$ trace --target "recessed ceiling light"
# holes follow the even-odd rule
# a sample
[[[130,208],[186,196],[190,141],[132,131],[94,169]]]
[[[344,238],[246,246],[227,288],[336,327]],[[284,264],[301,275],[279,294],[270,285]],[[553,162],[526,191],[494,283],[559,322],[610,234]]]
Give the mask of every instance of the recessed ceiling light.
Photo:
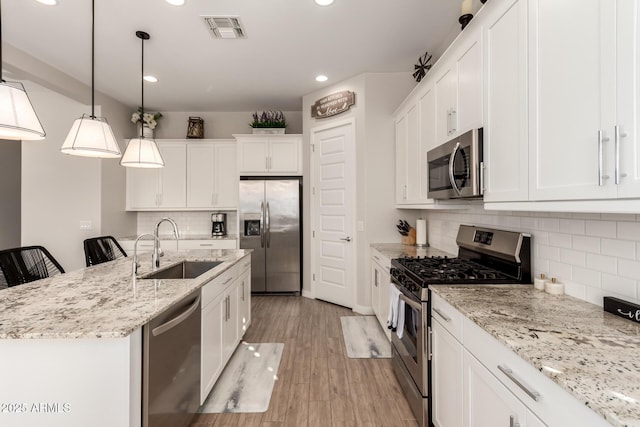
[[[321,6],[327,6],[333,3],[334,0],[315,0],[316,3]]]
[[[328,77],[324,75],[319,75],[314,79],[319,82],[324,82],[328,80]]]
[[[42,4],[51,6],[53,5],[57,5],[57,0],[35,0]]]
[[[171,5],[177,6],[181,6],[184,5],[185,1],[186,0],[164,0]]]
[[[145,77],[144,75],[144,80],[148,82],[154,83],[158,82],[158,78],[157,78],[154,76],[150,75],[146,75]]]

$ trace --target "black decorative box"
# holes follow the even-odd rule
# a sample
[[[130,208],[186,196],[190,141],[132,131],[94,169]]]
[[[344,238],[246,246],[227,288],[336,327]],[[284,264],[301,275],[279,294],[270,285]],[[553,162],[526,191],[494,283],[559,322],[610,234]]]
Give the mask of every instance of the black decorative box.
[[[640,324],[640,305],[622,300],[617,298],[611,297],[604,297],[604,310],[613,314]]]

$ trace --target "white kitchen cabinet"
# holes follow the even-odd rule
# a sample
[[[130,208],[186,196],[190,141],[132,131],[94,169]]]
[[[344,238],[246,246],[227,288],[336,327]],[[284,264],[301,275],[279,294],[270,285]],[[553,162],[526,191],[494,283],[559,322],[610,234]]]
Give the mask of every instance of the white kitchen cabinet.
[[[370,263],[371,267],[371,280],[372,306],[374,313],[387,337],[390,339],[391,335],[391,331],[387,327],[387,322],[389,311],[389,284],[391,283],[390,272],[390,260],[375,249],[371,247],[371,258]]]
[[[513,201],[528,201],[528,120],[527,71],[527,2],[523,0],[507,0],[496,3],[493,8],[487,10],[488,14],[484,16],[483,39],[485,49],[485,92],[484,147],[485,185],[484,202]]]
[[[166,166],[156,169],[134,168],[127,168],[127,210],[164,210],[182,208],[186,207],[186,145],[184,141],[166,140],[156,141]]]
[[[237,329],[238,338],[241,339],[250,325],[251,321],[251,273],[250,268],[251,262],[251,258],[246,258],[240,267],[240,275],[237,286],[238,304]]]
[[[616,111],[616,38],[630,36],[616,33],[616,0],[569,0],[561,2],[550,0],[531,0],[529,4],[530,40],[529,52],[530,68],[530,172],[530,200],[604,199],[618,197],[614,166]],[[567,31],[565,19],[572,22],[571,31]]]
[[[302,139],[300,135],[294,134],[288,135],[234,135],[237,141],[238,169],[240,175],[302,175]]]
[[[429,178],[428,171],[427,152],[438,145],[437,141],[436,110],[435,89],[432,84],[428,84],[425,92],[419,96],[419,112],[420,116],[419,123],[419,149],[417,155],[417,164],[419,184],[418,198],[420,204],[433,204],[434,200],[428,197],[429,188],[428,183]]]
[[[455,118],[457,113],[457,92],[455,63],[448,58],[448,63],[440,70],[435,82],[436,106],[436,132],[438,145],[449,140],[457,131]]]
[[[188,142],[187,147],[187,208],[218,209],[236,209],[238,200],[238,183],[239,177],[237,169],[237,148],[235,140],[219,140],[217,141],[206,141]]]
[[[413,104],[408,107],[406,112],[401,113],[400,117],[396,121],[396,204],[400,205],[405,204],[413,204],[418,201],[420,185],[418,169],[419,149],[419,108],[417,104]]]
[[[432,414],[433,422],[436,427],[462,427],[463,419],[463,346],[433,315],[432,328],[432,381]]]
[[[225,296],[221,295],[207,304],[202,306],[201,325],[201,365],[200,398],[201,404],[205,401],[207,397],[214,385],[223,367],[222,338],[222,324],[224,303],[223,305],[222,301]],[[205,286],[215,286],[212,283]]]
[[[204,239],[202,240],[180,240],[178,244],[178,249],[181,250],[208,249],[214,250],[215,249],[236,249],[237,245],[237,239]]]
[[[238,283],[235,279],[230,287],[228,287],[224,294],[220,304],[222,309],[222,349],[223,359],[228,360],[228,359],[234,351],[239,338],[237,325],[238,323],[238,302],[237,287]]]

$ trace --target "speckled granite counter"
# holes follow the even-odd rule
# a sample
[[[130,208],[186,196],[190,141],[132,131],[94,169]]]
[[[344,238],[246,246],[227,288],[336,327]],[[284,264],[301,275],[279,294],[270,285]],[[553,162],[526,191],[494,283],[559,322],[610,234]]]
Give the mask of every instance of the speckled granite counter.
[[[238,240],[238,235],[229,234],[223,237],[212,236],[211,234],[202,234],[184,235],[180,234],[180,240]],[[124,240],[130,240],[135,241],[138,236],[132,235],[130,236],[116,237],[117,241]],[[176,238],[171,234],[165,234],[159,236],[161,240],[173,240]],[[152,240],[152,238],[146,237],[146,239]]]
[[[451,257],[455,255],[430,247],[422,248],[412,245],[406,245],[399,243],[374,243],[369,246],[379,251],[383,255],[390,259],[403,257],[430,256],[447,256]]]
[[[131,276],[132,258],[125,258],[0,291],[0,339],[37,338],[67,339],[72,338],[118,338],[127,336],[178,301],[234,265],[241,259],[249,254],[252,250],[194,250],[181,252],[168,252],[161,260],[161,270],[184,260],[219,260],[223,263],[195,279],[179,280],[158,280],[138,279],[134,281]],[[151,272],[151,254],[140,255],[139,277]]]
[[[640,329],[640,325],[604,312],[602,308],[568,296],[552,296],[536,290],[531,286],[435,286],[429,287],[467,317],[583,403],[598,413],[615,426],[640,426]],[[553,368],[554,372],[542,366]]]

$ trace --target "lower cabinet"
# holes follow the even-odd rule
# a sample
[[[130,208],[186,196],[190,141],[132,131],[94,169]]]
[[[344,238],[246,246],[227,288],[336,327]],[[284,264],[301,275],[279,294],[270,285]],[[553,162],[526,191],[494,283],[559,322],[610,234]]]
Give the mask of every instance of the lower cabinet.
[[[390,339],[390,331],[387,327],[387,322],[389,310],[389,297],[390,271],[390,260],[378,251],[372,248],[371,265],[371,278],[372,308],[380,324],[388,338]]]
[[[178,249],[181,250],[208,249],[236,249],[237,243],[237,239],[206,239],[204,240],[180,240],[178,244]]]
[[[204,403],[215,383],[243,336],[250,319],[250,288],[251,260],[250,256],[242,259],[234,266],[204,286],[202,290],[201,384],[200,395],[200,404]]]
[[[439,321],[434,318],[432,324],[432,364],[433,368],[432,375],[432,387],[433,391],[432,404],[432,423],[437,427],[462,426],[463,416],[463,366],[463,346]],[[489,426],[498,424],[481,424],[477,425]]]

